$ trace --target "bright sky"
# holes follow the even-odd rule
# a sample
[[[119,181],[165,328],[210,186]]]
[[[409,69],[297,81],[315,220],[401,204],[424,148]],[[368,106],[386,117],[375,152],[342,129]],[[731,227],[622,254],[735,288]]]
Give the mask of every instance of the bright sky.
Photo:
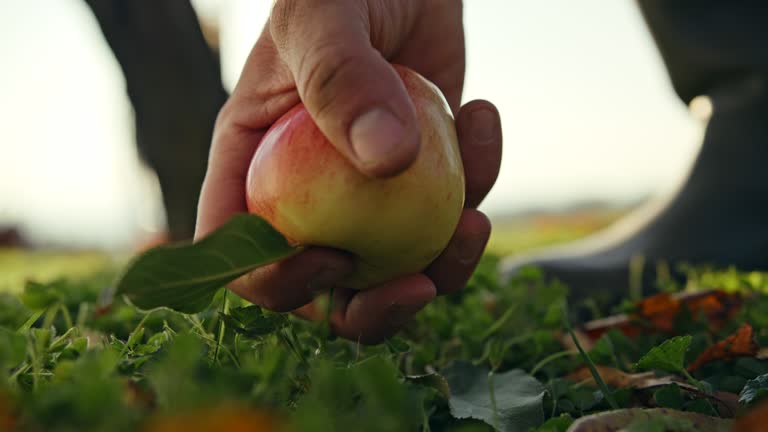
[[[484,98],[494,101],[502,113],[505,144],[501,178],[483,206],[490,214],[537,205],[553,205],[593,198],[620,200],[671,190],[684,175],[699,144],[702,126],[675,97],[649,34],[633,1],[571,0],[524,1],[516,0],[465,0],[468,63],[465,99]],[[162,224],[159,197],[150,175],[141,171],[133,144],[131,112],[120,72],[83,0],[0,0],[0,133],[0,155],[0,222],[19,223],[39,240],[116,248],[129,244],[139,232]],[[194,3],[211,10],[221,4],[223,73],[228,87],[236,80],[245,57],[263,24],[270,2],[263,0],[198,0]]]

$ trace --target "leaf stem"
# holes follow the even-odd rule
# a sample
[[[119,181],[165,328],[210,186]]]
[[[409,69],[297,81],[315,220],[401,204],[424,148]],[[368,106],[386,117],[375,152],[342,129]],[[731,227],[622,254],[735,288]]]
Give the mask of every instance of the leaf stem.
[[[493,414],[494,429],[498,431],[501,430],[496,399],[495,395],[494,376],[494,372],[493,370],[488,373],[488,379],[489,393],[491,401]]]
[[[38,319],[42,316],[45,311],[46,310],[39,310],[32,313],[32,314],[25,322],[17,331],[17,333],[22,333],[30,329]]]
[[[515,305],[508,308],[501,317],[500,317],[481,335],[480,339],[484,340],[491,336],[504,326],[517,311],[518,308]]]

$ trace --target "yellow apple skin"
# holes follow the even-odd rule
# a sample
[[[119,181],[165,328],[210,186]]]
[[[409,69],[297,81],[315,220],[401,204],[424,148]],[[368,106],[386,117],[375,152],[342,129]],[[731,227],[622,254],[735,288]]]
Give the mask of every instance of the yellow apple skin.
[[[405,67],[394,65],[415,107],[421,138],[421,147],[415,162],[405,171],[394,177],[380,179],[364,176],[335,149],[317,127],[301,103],[280,118],[266,133],[252,159],[246,182],[246,195],[249,212],[261,216],[293,244],[332,247],[351,253],[355,262],[354,272],[339,285],[346,288],[365,289],[396,277],[421,272],[444,250],[456,227],[464,204],[464,174],[453,117],[440,91],[422,76]]]

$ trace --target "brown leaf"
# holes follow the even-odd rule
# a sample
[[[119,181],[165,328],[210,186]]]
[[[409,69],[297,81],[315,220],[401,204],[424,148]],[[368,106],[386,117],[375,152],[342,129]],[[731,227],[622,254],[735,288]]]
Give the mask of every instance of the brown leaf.
[[[732,416],[738,409],[738,395],[726,392],[715,392],[711,394],[706,394],[696,387],[683,381],[679,377],[672,375],[657,378],[654,372],[628,373],[615,368],[597,365],[596,369],[605,383],[609,386],[616,388],[633,388],[637,390],[651,390],[674,383],[684,392],[690,393],[702,398],[708,398],[717,404],[724,416]],[[596,386],[595,382],[588,368],[584,366],[564,378],[574,382],[581,382],[591,386]]]
[[[710,290],[699,292],[686,292],[673,294],[663,293],[646,298],[636,303],[636,312],[632,314],[622,314],[588,322],[583,327],[586,334],[595,341],[603,334],[610,329],[616,328],[629,337],[634,337],[643,332],[652,331],[666,333],[674,333],[675,319],[682,310],[686,310],[694,317],[703,317],[708,321],[710,330],[716,331],[731,319],[739,309],[743,301],[739,294],[729,293],[719,290]]]
[[[612,367],[596,365],[597,372],[606,384],[612,387],[620,388],[639,387],[645,384],[648,380],[655,379],[655,372],[632,373],[628,373]],[[589,385],[596,385],[593,377],[588,367],[584,366],[564,378],[576,382],[584,382]]]
[[[693,372],[708,363],[718,360],[730,360],[736,357],[752,357],[758,354],[759,347],[754,338],[754,332],[752,326],[745,322],[735,333],[711,346],[701,353],[695,361],[687,368],[689,372]]]

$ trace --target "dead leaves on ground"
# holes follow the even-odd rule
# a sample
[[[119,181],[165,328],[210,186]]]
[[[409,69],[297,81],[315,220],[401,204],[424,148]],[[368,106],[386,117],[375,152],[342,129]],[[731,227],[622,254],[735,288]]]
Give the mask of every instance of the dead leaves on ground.
[[[657,379],[654,372],[630,373],[625,372],[618,369],[606,366],[596,365],[597,371],[608,386],[619,388],[638,388],[647,387],[647,383],[651,380]],[[585,366],[566,376],[566,379],[577,383],[581,382],[590,385],[594,386],[595,382],[591,373],[588,367]]]
[[[599,338],[611,329],[617,329],[630,338],[636,337],[643,332],[675,333],[675,321],[684,310],[691,316],[705,319],[711,332],[718,331],[732,319],[740,309],[744,301],[739,293],[729,293],[719,290],[709,290],[701,292],[672,294],[666,293],[658,294],[637,302],[634,313],[616,315],[588,322],[575,332],[583,348],[589,350]],[[694,372],[710,362],[719,360],[728,361],[738,357],[754,357],[763,358],[768,356],[768,352],[761,350],[755,339],[754,330],[750,324],[744,323],[735,333],[711,346],[706,350],[687,368],[687,372]],[[568,349],[573,348],[569,337],[561,337],[564,347]]]
[[[754,338],[754,330],[750,324],[744,323],[735,333],[711,346],[701,353],[692,364],[687,367],[688,372],[694,372],[706,364],[718,360],[722,360],[726,361],[731,360],[737,357],[753,357],[757,355],[760,348]]]
[[[612,367],[596,365],[597,372],[608,386],[615,388],[631,388],[640,391],[651,391],[674,383],[684,392],[700,398],[704,397],[709,399],[720,407],[722,412],[732,415],[739,410],[738,401],[738,395],[732,393],[717,391],[710,394],[703,393],[700,389],[684,381],[678,377],[671,375],[659,377],[653,372],[629,373]],[[597,386],[589,369],[585,366],[566,376],[567,380],[585,385]]]
[[[659,294],[639,301],[631,313],[617,315],[589,322],[576,331],[576,336],[588,351],[599,338],[612,329],[616,329],[631,339],[645,332],[674,335],[680,319],[687,316],[702,319],[711,333],[717,332],[730,323],[745,302],[741,295],[716,290],[695,293]],[[725,416],[732,416],[743,409],[738,402],[738,396],[732,393],[720,392],[705,393],[682,377],[674,374],[658,377],[655,372],[631,373],[612,367],[597,365],[597,371],[608,386],[621,389],[631,388],[640,391],[652,391],[673,384],[692,398],[705,398],[718,407],[718,411]],[[744,323],[735,332],[705,349],[682,372],[694,373],[710,363],[717,361],[730,361],[740,357],[768,358],[768,349],[761,349],[756,340],[755,329],[748,323]],[[733,431],[768,431],[768,401],[750,412],[735,423]],[[583,385],[596,386],[588,367],[582,367],[565,378],[571,381]],[[615,412],[581,419],[580,427],[602,425],[620,418],[615,416]],[[623,415],[642,413],[647,414],[655,410],[621,410]],[[563,344],[567,349],[571,349],[570,337],[562,337]],[[657,406],[654,399],[641,402],[643,406]],[[683,413],[675,410],[665,410],[676,414]],[[587,428],[577,429],[572,428],[568,430],[592,430]]]
[[[607,331],[614,328],[619,330],[629,337],[635,337],[643,332],[650,331],[665,333],[673,333],[676,319],[685,310],[691,317],[701,317],[705,318],[712,331],[716,331],[728,322],[739,310],[744,301],[739,293],[729,293],[719,290],[709,290],[700,292],[687,292],[671,294],[663,293],[646,298],[636,303],[634,313],[617,315],[589,322],[584,325],[583,330],[589,337],[595,340]]]

